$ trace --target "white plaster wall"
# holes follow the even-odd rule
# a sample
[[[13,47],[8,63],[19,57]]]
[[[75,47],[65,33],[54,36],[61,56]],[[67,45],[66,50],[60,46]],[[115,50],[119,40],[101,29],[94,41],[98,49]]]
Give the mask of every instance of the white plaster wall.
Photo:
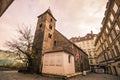
[[[63,52],[54,52],[46,54],[43,56],[43,64],[42,73],[52,74],[63,75],[74,73],[75,73],[74,60],[74,58],[72,54],[71,56],[71,60],[69,61],[71,61],[69,64],[68,59],[68,55],[70,55],[66,53],[62,51]],[[50,58],[52,58],[53,62],[52,60],[53,63],[52,64],[53,64],[51,67],[50,63],[51,65],[50,59],[51,60]],[[48,62],[47,62],[45,58],[47,58]],[[46,56],[48,57],[45,57]],[[58,59],[59,58],[61,59]],[[62,61],[59,61],[60,60]]]
[[[62,51],[63,52],[54,52],[46,54],[43,56],[43,64],[42,73],[52,74],[63,75],[74,73],[75,73],[74,60],[74,58],[71,54],[71,61],[69,64],[68,59],[68,55],[70,55],[66,53]],[[47,63],[45,60],[46,57],[47,59],[47,57],[44,56],[46,56],[52,56],[50,55],[54,56],[52,57],[54,61],[53,60],[54,64],[53,62],[54,66],[51,66],[48,62],[48,64],[46,67],[45,61]],[[61,59],[60,63],[57,62],[58,58],[58,56],[61,56],[60,61]],[[50,61],[49,58],[49,57],[48,58],[47,60]],[[59,64],[59,66],[55,66],[58,64]]]
[[[75,71],[74,58],[72,54],[70,58],[70,62],[69,64],[68,58],[69,54],[64,54],[64,73],[66,74],[70,74],[75,73]]]

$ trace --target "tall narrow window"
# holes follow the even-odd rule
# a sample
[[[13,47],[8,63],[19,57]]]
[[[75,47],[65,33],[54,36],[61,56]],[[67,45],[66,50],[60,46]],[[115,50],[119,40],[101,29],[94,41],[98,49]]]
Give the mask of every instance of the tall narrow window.
[[[93,64],[92,58],[90,61],[90,64]]]
[[[91,53],[89,53],[90,58],[91,57]]]
[[[118,55],[119,55],[119,50],[117,45],[115,45],[115,49]]]
[[[108,21],[108,22],[108,26],[110,29],[111,25],[110,21]]]
[[[68,55],[68,62],[71,63],[71,55]]]
[[[114,3],[113,9],[115,12],[116,13],[118,9],[118,7],[116,3]]]
[[[42,28],[42,24],[40,24],[39,27],[40,30]]]
[[[104,56],[106,60],[110,59],[108,57],[108,53],[105,53]]]
[[[116,36],[114,30],[112,30],[111,33],[113,39],[115,39]]]
[[[110,44],[112,41],[112,40],[110,36],[109,37]]]
[[[112,13],[111,12],[110,17],[110,18],[112,22],[114,18]]]
[[[55,40],[54,42],[54,46],[57,46],[57,42]]]
[[[116,41],[116,45],[118,47],[119,53],[120,53],[120,44],[119,44],[120,41]],[[119,55],[120,55],[120,54]]]
[[[52,26],[50,25],[49,24],[49,29],[53,30],[52,29]]]
[[[48,36],[51,40],[52,37],[52,34],[49,33]]]
[[[108,28],[106,26],[106,32],[108,35]]]
[[[52,18],[50,20],[52,23]]]
[[[115,25],[115,30],[117,34],[120,32],[120,27],[119,29],[117,22]]]
[[[108,51],[108,54],[110,60],[112,57],[112,55],[110,51]]]

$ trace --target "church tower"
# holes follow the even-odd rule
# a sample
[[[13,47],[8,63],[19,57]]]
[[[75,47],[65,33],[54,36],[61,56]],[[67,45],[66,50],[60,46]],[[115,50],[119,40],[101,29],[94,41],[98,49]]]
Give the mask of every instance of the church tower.
[[[50,9],[48,9],[48,10],[44,12],[44,13],[39,16],[38,15],[38,20],[35,34],[33,46],[35,48],[39,51],[39,50],[42,51],[43,54],[44,52],[52,50],[53,46],[53,40],[54,34],[53,36],[55,28],[56,20],[53,16]]]
[[[34,65],[34,69],[36,69],[33,71],[37,71],[41,72],[42,68],[42,60],[41,62],[42,58],[42,55],[44,52],[52,50],[53,46],[54,34],[55,28],[56,20],[53,16],[50,9],[49,9],[42,14],[38,16],[38,20],[35,33],[33,44],[33,49],[32,47],[33,51],[33,52],[37,57],[33,64]]]

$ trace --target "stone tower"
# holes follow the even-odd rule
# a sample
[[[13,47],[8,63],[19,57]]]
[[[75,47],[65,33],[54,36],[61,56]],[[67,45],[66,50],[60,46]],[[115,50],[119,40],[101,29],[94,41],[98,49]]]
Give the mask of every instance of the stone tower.
[[[53,36],[55,28],[56,20],[53,16],[50,9],[48,9],[48,10],[44,12],[44,13],[39,16],[38,15],[38,20],[35,34],[34,41],[34,45],[33,43],[34,48],[36,48],[38,50],[42,51],[42,53],[46,51],[52,50],[53,46],[53,38],[54,34]]]
[[[48,9],[48,10],[44,12],[44,13],[39,16],[38,15],[38,20],[36,29],[34,38],[33,47],[34,55],[35,53],[38,57],[36,61],[35,59],[36,66],[34,66],[39,68],[36,70],[34,71],[38,71],[39,70],[40,73],[42,69],[42,62],[41,64],[42,55],[44,52],[52,50],[53,46],[54,34],[55,28],[56,20],[53,16],[50,9]]]

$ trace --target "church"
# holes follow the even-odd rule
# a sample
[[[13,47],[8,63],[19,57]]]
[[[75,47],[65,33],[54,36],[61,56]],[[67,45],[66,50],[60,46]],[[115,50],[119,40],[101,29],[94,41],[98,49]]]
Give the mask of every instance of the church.
[[[34,69],[35,71],[43,74],[47,74],[58,75],[67,76],[69,74],[73,74],[78,72],[87,71],[88,71],[90,67],[89,65],[88,56],[83,50],[78,47],[73,43],[69,40],[57,30],[55,29],[56,25],[56,20],[52,13],[50,9],[48,9],[42,14],[38,16],[38,20],[35,33],[33,45],[34,54],[37,56],[37,60],[34,61]]]

